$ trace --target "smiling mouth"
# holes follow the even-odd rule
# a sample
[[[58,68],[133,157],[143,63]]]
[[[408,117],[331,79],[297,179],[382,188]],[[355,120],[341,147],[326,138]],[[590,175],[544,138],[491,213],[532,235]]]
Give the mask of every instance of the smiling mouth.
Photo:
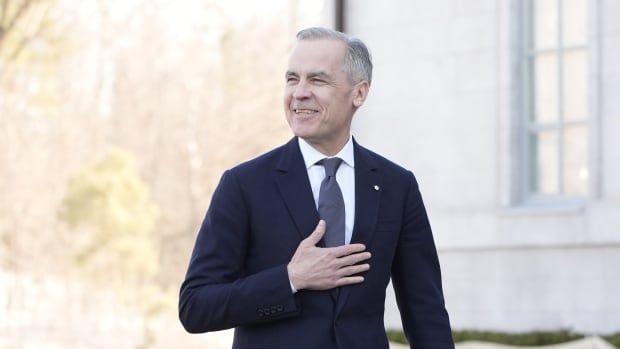
[[[293,108],[295,109],[292,109],[294,113],[299,114],[313,114],[318,112],[318,110],[310,109],[300,109],[302,108],[297,109]]]

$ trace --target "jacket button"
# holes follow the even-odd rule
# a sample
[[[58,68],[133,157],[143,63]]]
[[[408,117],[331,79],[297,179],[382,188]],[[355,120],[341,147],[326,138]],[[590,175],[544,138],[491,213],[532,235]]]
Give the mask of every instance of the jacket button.
[[[339,326],[343,323],[339,320],[336,320],[335,323],[336,326]]]

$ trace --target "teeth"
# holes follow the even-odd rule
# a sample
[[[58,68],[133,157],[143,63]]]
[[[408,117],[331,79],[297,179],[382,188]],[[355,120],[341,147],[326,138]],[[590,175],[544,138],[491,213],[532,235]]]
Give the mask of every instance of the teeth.
[[[307,114],[311,114],[316,112],[315,110],[305,109],[294,109],[294,112],[297,113]]]

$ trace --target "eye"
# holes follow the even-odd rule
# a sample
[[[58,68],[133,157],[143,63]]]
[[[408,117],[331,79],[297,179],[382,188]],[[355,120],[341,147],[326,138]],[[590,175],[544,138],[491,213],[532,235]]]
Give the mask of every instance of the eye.
[[[289,76],[291,77],[287,77],[286,80],[286,81],[288,84],[297,82],[299,80],[295,77]]]
[[[323,85],[321,84],[326,84],[326,81],[322,79],[318,78],[314,78],[313,80],[312,78],[312,82],[316,84]]]

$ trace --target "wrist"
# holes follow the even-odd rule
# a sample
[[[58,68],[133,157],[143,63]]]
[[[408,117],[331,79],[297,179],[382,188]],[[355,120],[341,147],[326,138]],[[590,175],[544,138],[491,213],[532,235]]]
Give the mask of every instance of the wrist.
[[[301,280],[298,279],[292,269],[293,269],[289,263],[287,267],[288,278],[294,293],[304,288],[305,287],[301,284]]]

